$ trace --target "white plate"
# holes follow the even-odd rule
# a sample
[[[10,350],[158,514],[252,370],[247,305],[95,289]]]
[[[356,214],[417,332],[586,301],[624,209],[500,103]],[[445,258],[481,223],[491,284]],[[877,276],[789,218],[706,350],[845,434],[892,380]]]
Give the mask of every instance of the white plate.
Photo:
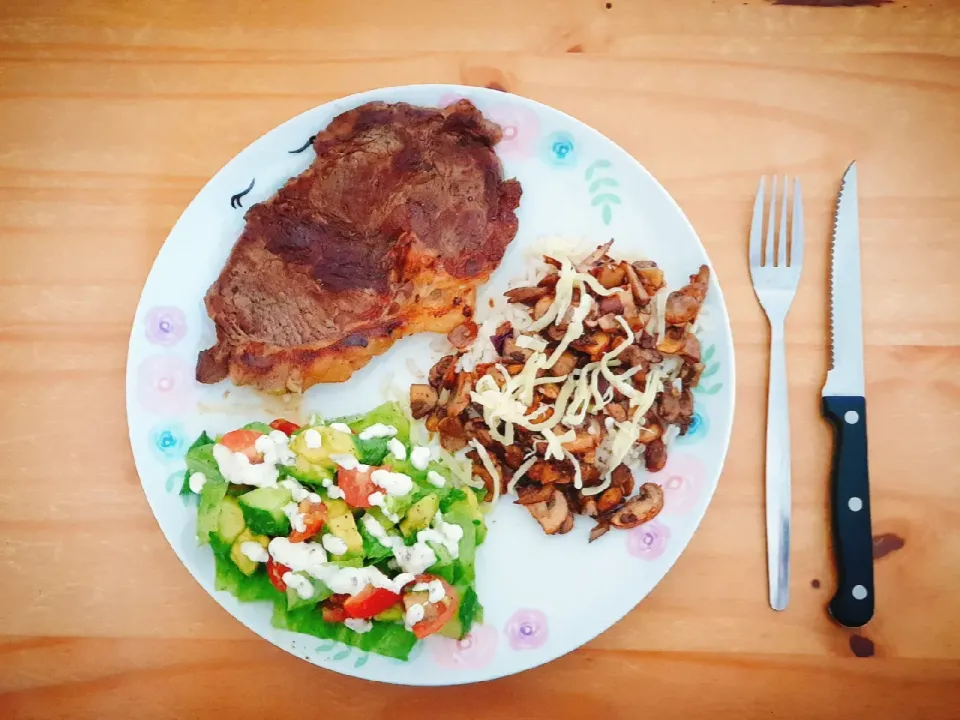
[[[646,477],[665,486],[665,508],[657,519],[632,531],[614,531],[588,546],[589,518],[580,518],[569,535],[547,538],[524,510],[505,499],[490,515],[488,539],[478,552],[478,590],[486,620],[461,642],[435,637],[419,644],[406,664],[271,627],[269,603],[242,603],[213,588],[214,566],[211,548],[196,546],[194,505],[179,496],[185,448],[203,429],[220,433],[246,422],[320,411],[327,417],[368,410],[383,401],[388,379],[405,387],[437,359],[436,334],[403,339],[344,384],[314,387],[301,399],[268,398],[229,385],[203,386],[193,380],[197,352],[213,344],[214,331],[201,302],[242,229],[245,209],[275,192],[284,181],[305,169],[314,157],[307,140],[341,112],[372,100],[437,106],[465,96],[504,128],[504,140],[497,148],[507,177],[518,177],[523,186],[518,233],[497,272],[482,290],[478,308],[528,269],[528,245],[542,235],[583,236],[598,244],[613,236],[615,255],[654,258],[665,271],[670,287],[679,287],[708,257],[692,227],[671,197],[637,161],[603,135],[563,113],[530,100],[489,90],[449,85],[424,85],[375,90],[328,103],[293,118],[252,143],[212,178],[183,213],[161,250],[144,287],[131,336],[127,370],[127,407],[130,437],[143,488],[163,532],[190,573],[231,614],[268,641],[319,666],[358,677],[400,684],[443,685],[482,681],[523,671],[565,654],[603,632],[631,610],[661,580],[690,541],[713,495],[727,450],[733,417],[734,363],[730,327],[719,285],[713,279],[703,313],[701,341],[707,366],[696,396],[696,420],[688,435],[673,442],[665,470]]]

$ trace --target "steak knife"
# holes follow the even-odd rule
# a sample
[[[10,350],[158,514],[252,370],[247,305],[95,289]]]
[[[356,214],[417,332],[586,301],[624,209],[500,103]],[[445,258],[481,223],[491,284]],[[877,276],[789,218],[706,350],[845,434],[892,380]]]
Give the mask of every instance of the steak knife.
[[[822,412],[834,428],[831,499],[834,546],[838,580],[837,590],[828,607],[833,617],[845,627],[861,627],[871,619],[875,605],[868,471],[866,410],[863,353],[862,304],[859,237],[857,170],[855,161],[845,172],[838,198],[832,244],[830,302],[831,328],[831,364],[822,393]]]

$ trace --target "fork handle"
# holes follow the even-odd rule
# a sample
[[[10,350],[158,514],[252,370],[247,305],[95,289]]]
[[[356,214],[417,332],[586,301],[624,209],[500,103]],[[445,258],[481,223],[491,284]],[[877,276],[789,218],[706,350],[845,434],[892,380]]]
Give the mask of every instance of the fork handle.
[[[791,509],[791,478],[789,414],[783,320],[771,323],[771,338],[765,458],[766,462],[765,474],[767,557],[770,607],[776,610],[785,610],[789,601],[789,572]]]

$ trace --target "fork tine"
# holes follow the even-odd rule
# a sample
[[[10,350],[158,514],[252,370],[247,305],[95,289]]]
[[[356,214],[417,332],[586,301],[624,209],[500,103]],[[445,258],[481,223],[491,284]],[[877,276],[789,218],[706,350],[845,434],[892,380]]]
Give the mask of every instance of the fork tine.
[[[787,266],[787,234],[788,214],[787,216],[788,201],[789,179],[785,175],[783,185],[781,211],[779,223],[779,234],[776,266],[782,268]]]
[[[769,210],[767,218],[767,230],[766,241],[764,245],[763,258],[763,263],[765,267],[769,267],[773,265],[775,257],[774,232],[776,217],[777,177],[775,174],[772,178],[772,190],[769,203]]]
[[[804,238],[803,207],[801,193],[801,185],[798,176],[794,181],[794,191],[792,221],[790,256],[790,265],[799,271],[802,267],[803,260]]]
[[[762,175],[756,196],[751,224],[749,248],[749,261],[751,269],[761,267],[761,249],[763,217],[763,204],[765,179]]]

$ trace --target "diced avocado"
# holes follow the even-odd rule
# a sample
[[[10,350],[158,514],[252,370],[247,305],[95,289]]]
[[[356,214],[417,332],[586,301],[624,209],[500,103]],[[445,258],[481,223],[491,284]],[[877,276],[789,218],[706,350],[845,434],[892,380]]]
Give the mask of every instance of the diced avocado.
[[[360,416],[344,418],[340,421],[349,425],[354,432],[359,434],[363,430],[375,424],[379,423],[396,427],[398,431],[396,437],[402,442],[407,443],[409,439],[409,420],[400,405],[395,402],[387,402]]]
[[[346,503],[340,500],[329,500],[325,503],[327,507],[327,527],[331,533],[345,541],[347,545],[347,551],[346,555],[351,556],[362,555],[363,542],[357,527],[356,522],[349,507]]]
[[[316,487],[322,485],[324,480],[332,480],[335,475],[335,470],[331,467],[311,463],[304,456],[297,456],[294,465],[282,466],[282,472],[297,480],[302,483]]]
[[[394,605],[394,606],[374,616],[374,620],[385,622],[403,622],[404,614],[403,608],[399,605]]]
[[[385,529],[389,530],[394,528],[396,524],[385,515],[381,508],[377,507],[372,507],[367,510],[367,513],[374,517],[380,524]]]
[[[418,531],[428,527],[438,508],[438,499],[436,495],[431,494],[424,497],[412,505],[399,525],[400,531],[405,537],[409,537]]]
[[[197,531],[198,539],[201,544],[209,542],[210,534],[216,532],[222,503],[227,491],[227,482],[220,478],[208,478],[201,491],[197,520]]]
[[[255,489],[240,496],[238,500],[247,526],[254,532],[275,537],[289,534],[291,529],[289,520],[283,510],[284,506],[292,501],[291,493],[283,488],[275,488],[265,487]]]
[[[302,432],[294,437],[291,443],[291,449],[299,456],[305,459],[308,463],[332,470],[337,466],[330,458],[330,454],[343,454],[354,455],[354,449],[353,436],[324,426],[314,428],[321,436],[321,446],[317,448],[309,448],[306,443],[306,432]]]
[[[231,545],[245,528],[245,523],[243,513],[238,502],[235,498],[227,496],[222,500],[218,521],[217,534],[222,542]]]
[[[257,570],[258,563],[250,559],[242,553],[241,548],[242,544],[246,542],[255,542],[266,548],[269,543],[269,538],[265,536],[253,534],[248,528],[244,528],[242,532],[236,538],[231,548],[230,557],[239,570],[245,575],[250,576]]]
[[[441,635],[456,640],[460,640],[463,635],[463,626],[459,617],[455,615],[436,632]]]
[[[475,513],[480,513],[479,502],[475,493],[471,492],[465,492],[466,502],[471,508]]]

